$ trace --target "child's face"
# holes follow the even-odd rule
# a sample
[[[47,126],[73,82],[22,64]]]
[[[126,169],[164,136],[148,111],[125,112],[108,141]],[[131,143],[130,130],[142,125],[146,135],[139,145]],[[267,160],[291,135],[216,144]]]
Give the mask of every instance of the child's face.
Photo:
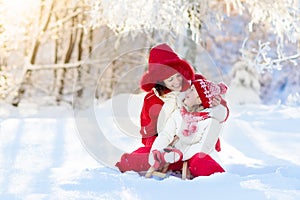
[[[186,106],[191,107],[195,105],[200,105],[202,103],[194,86],[193,84],[190,89],[188,89],[185,93],[185,97],[183,101],[183,102]]]
[[[163,81],[166,87],[171,90],[174,91],[181,91],[182,87],[183,78],[180,73],[177,73],[168,78]]]

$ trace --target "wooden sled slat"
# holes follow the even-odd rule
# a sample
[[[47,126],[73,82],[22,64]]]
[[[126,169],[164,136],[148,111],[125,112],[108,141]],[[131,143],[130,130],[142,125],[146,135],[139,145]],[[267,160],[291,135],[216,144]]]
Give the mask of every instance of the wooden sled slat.
[[[187,170],[188,170],[187,166],[187,162],[186,160],[183,164],[182,171],[182,179],[185,180],[187,179]]]

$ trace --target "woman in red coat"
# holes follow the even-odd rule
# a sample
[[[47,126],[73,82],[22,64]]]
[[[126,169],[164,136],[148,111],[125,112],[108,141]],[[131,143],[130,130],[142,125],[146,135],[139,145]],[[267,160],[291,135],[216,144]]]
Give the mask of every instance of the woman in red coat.
[[[131,153],[127,153],[123,154],[120,161],[116,165],[122,173],[123,172],[132,170],[139,172],[147,171],[150,166],[148,162],[148,156],[152,145],[158,133],[158,119],[164,105],[167,109],[164,109],[165,118],[160,121],[165,121],[174,109],[175,109],[177,98],[181,91],[187,90],[190,86],[190,81],[194,79],[195,74],[193,68],[186,61],[182,59],[166,44],[161,44],[151,49],[148,62],[148,70],[143,75],[140,82],[140,88],[148,93],[145,95],[143,105],[140,116],[140,123],[141,127],[140,132],[144,146]],[[161,127],[165,123],[161,122]]]
[[[115,164],[121,172],[129,171],[132,170],[138,172],[144,172],[148,170],[150,166],[148,162],[148,157],[153,143],[158,134],[163,128],[167,120],[175,109],[179,106],[178,103],[182,93],[180,92],[187,90],[190,86],[191,81],[195,79],[204,78],[202,75],[195,74],[193,69],[188,62],[182,59],[166,44],[161,44],[151,49],[148,62],[148,70],[143,75],[140,82],[140,88],[148,93],[145,95],[143,105],[140,116],[140,124],[141,126],[140,133],[142,137],[142,142],[144,146],[139,148],[131,153],[127,153],[123,154],[120,161]],[[169,166],[169,170],[181,170],[182,162],[174,163]],[[216,145],[216,150],[220,150],[219,140]],[[217,99],[215,105],[222,103],[222,101]]]

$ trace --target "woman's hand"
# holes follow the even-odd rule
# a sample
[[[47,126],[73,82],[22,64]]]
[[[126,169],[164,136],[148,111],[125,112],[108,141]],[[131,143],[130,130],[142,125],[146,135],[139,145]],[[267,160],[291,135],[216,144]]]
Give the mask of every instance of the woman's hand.
[[[215,96],[212,98],[212,107],[214,107],[220,105],[220,103],[222,99],[223,98],[219,95]]]

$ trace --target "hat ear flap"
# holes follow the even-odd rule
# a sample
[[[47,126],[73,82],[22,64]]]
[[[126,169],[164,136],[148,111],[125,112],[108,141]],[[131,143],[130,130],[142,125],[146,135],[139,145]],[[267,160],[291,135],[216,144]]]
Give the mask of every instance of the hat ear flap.
[[[155,83],[151,80],[151,76],[150,76],[149,72],[146,72],[142,77],[140,83],[140,85],[141,89],[142,89],[147,92],[151,91],[152,89],[155,85]]]

